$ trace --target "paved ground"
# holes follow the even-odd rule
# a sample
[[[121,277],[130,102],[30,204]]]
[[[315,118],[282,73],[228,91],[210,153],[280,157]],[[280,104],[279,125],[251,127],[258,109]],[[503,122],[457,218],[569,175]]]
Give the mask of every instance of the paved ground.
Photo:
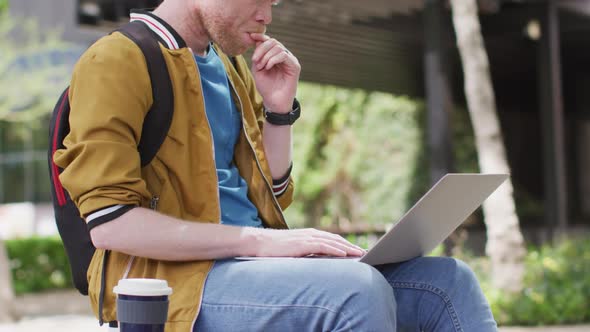
[[[500,332],[590,332],[590,325],[580,325],[578,326],[561,326],[547,327],[531,327],[527,328],[513,327],[508,327],[500,328]]]
[[[88,332],[110,332],[107,327],[99,327],[94,317],[86,316],[53,316],[51,317],[46,317],[22,320],[18,323],[14,324],[0,324],[0,332],[39,332],[37,331],[52,332],[81,331]],[[499,332],[590,332],[590,324],[583,326],[544,327],[525,328],[511,327],[500,328]]]
[[[76,332],[80,331],[87,332],[109,332],[109,330],[106,326],[101,328],[93,317],[87,316],[54,316],[50,317],[30,319],[24,319],[15,324],[0,324],[0,332],[37,332],[41,331],[46,332]]]
[[[83,296],[75,290],[62,290],[43,293],[33,294],[29,294],[17,297],[14,306],[17,317],[40,317],[66,315],[91,316],[92,313],[89,302],[88,297]]]
[[[0,324],[0,332],[64,332],[69,331],[100,332],[110,332],[106,326],[101,328],[93,317],[85,316],[54,316],[50,317],[23,320],[17,324]],[[539,327],[535,328],[520,328],[516,327],[504,328],[500,328],[500,332],[590,332],[590,325],[585,326],[557,327],[543,328]]]
[[[76,332],[80,331],[87,332],[109,332],[109,327],[99,327],[97,322],[91,313],[87,298],[80,295],[74,291],[59,291],[49,293],[24,296],[18,297],[14,307],[17,314],[21,318],[17,323],[9,324],[0,324],[0,332]],[[517,327],[506,327],[500,328],[499,332],[590,332],[590,325],[582,326],[546,327],[521,328]]]

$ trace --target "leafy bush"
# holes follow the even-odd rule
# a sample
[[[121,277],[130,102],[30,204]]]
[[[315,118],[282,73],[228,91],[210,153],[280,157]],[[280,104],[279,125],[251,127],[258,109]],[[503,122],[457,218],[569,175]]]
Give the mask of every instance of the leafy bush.
[[[73,285],[68,261],[61,239],[54,237],[46,238],[34,238],[7,240],[5,242],[11,266],[14,284],[15,293],[19,294],[37,292],[50,289],[69,288]]]
[[[490,268],[488,259],[467,260],[477,273],[493,311],[496,319],[500,325],[544,325],[567,324],[590,322],[590,257],[590,239],[565,241],[554,247],[546,245],[539,248],[529,248],[525,263],[526,273],[523,293],[516,295],[507,295],[492,289],[489,283],[489,277]]]

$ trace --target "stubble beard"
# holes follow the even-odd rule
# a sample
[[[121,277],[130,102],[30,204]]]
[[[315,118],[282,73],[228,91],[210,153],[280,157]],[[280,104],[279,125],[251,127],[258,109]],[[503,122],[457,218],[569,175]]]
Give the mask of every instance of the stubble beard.
[[[245,44],[233,27],[226,25],[220,17],[213,16],[211,17],[202,17],[205,29],[210,41],[214,43],[226,54],[230,56],[236,56],[242,54],[248,50],[249,46]]]

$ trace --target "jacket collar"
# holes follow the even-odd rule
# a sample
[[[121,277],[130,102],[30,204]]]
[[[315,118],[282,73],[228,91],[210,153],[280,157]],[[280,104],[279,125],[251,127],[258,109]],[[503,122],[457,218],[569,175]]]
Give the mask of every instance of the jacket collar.
[[[166,22],[152,13],[145,10],[132,10],[130,16],[130,21],[140,21],[146,24],[154,33],[158,38],[161,43],[169,49],[174,50],[186,47],[186,44],[177,32]]]

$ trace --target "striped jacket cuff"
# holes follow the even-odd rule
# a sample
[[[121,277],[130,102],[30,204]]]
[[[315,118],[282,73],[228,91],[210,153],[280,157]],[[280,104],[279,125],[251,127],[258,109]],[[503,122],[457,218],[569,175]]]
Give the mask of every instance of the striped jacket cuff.
[[[276,197],[277,197],[283,194],[286,190],[288,186],[293,165],[292,162],[285,175],[279,179],[273,179],[273,192],[275,196]]]
[[[86,217],[86,221],[88,230],[90,230],[97,226],[113,220],[124,214],[130,210],[136,207],[135,205],[114,205],[91,213]]]

